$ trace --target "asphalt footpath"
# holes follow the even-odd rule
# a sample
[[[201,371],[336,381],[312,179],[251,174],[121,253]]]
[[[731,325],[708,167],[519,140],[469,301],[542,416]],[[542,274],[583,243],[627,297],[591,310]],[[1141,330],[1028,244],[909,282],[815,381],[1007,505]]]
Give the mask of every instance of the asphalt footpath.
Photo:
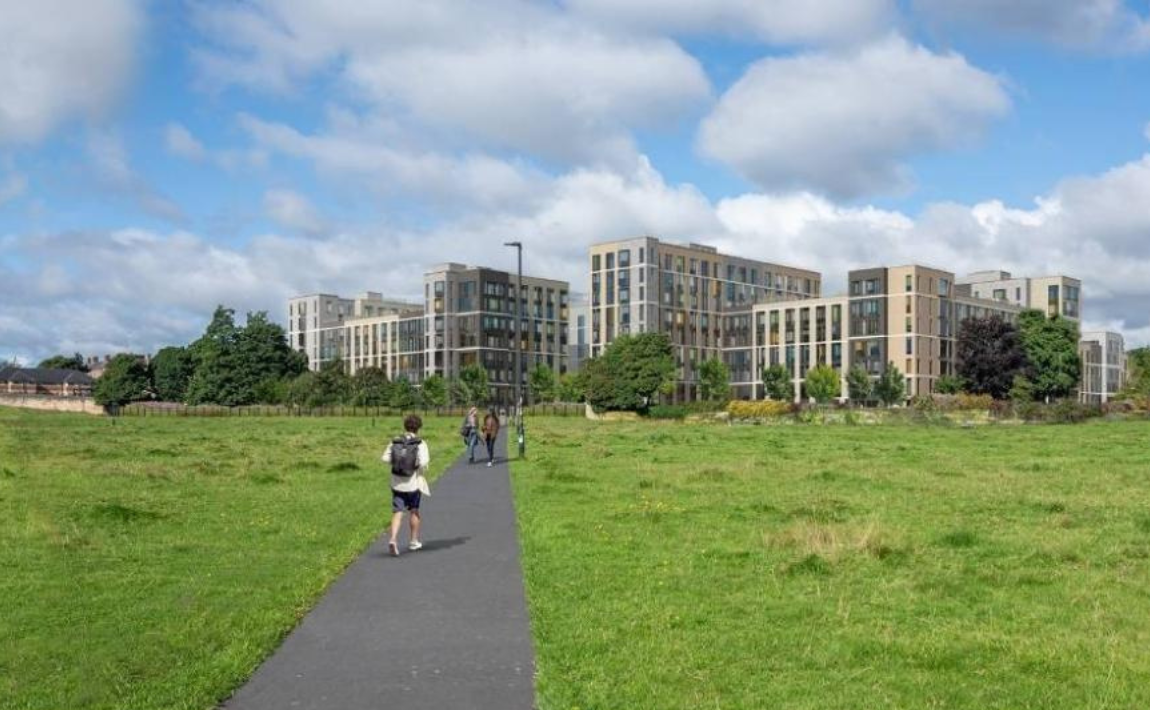
[[[434,485],[431,497],[423,499],[423,549],[408,552],[405,521],[398,558],[388,556],[386,531],[335,581],[317,605],[288,636],[280,647],[222,707],[228,710],[406,710],[530,710],[533,706],[534,661],[506,454],[506,437],[500,436],[495,466],[485,467],[485,449],[475,465],[461,457]],[[432,451],[432,457],[458,454]]]

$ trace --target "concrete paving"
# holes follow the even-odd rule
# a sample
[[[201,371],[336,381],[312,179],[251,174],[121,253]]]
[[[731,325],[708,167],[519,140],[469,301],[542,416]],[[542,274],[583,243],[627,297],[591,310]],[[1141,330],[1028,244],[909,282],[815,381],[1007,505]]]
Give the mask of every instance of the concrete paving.
[[[518,537],[505,455],[507,442],[501,435],[495,467],[486,468],[484,451],[479,462],[469,465],[464,457],[439,479],[423,505],[423,549],[413,553],[406,550],[406,519],[398,558],[387,556],[386,532],[331,586],[319,603],[289,635],[281,646],[222,707],[228,710],[378,710],[528,710],[533,707],[534,660],[519,555]],[[459,453],[432,451],[432,457]]]

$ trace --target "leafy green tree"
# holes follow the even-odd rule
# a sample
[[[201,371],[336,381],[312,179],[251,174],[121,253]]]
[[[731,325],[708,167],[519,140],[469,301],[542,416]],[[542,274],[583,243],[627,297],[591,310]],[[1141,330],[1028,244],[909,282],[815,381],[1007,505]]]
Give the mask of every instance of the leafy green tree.
[[[387,406],[390,401],[390,383],[384,370],[377,367],[366,367],[360,369],[352,376],[350,384],[351,395],[351,403],[355,406]]]
[[[149,398],[149,390],[150,384],[147,369],[139,356],[121,353],[113,357],[106,366],[102,375],[95,382],[93,389],[93,396],[97,404],[105,406],[112,405],[121,405]]]
[[[249,313],[245,327],[236,326],[233,309],[218,306],[203,336],[187,347],[195,368],[187,386],[186,401],[191,404],[210,403],[230,406],[254,403],[257,399],[257,389],[265,382],[299,376],[306,368],[306,358],[291,349],[282,326],[269,321],[266,312]]]
[[[935,391],[941,394],[952,395],[960,394],[965,391],[966,385],[965,381],[961,377],[954,375],[943,375],[938,378],[935,383]]]
[[[447,392],[450,404],[458,406],[460,405],[469,406],[475,401],[474,396],[466,383],[457,377],[453,377],[447,381]]]
[[[730,399],[730,371],[727,365],[719,358],[704,360],[699,369],[699,387],[702,400],[714,402],[724,402]]]
[[[448,399],[447,384],[444,377],[439,374],[433,374],[424,380],[421,387],[421,392],[423,403],[429,407],[441,407],[446,405]]]
[[[1019,374],[1015,376],[1009,394],[1010,399],[1017,403],[1024,403],[1033,402],[1036,397],[1035,389],[1031,380],[1024,375]]]
[[[1150,346],[1131,350],[1127,352],[1127,381],[1120,394],[1121,399],[1138,399],[1150,396]]]
[[[529,386],[533,402],[538,403],[555,401],[557,384],[554,370],[539,362],[529,373]]]
[[[882,403],[889,407],[904,400],[906,389],[905,377],[892,361],[887,367],[874,384],[874,394]]]
[[[472,364],[459,369],[459,380],[465,387],[470,396],[469,400],[463,404],[484,405],[489,399],[489,387],[488,374],[485,368],[478,364]]]
[[[794,400],[794,388],[791,375],[787,368],[781,365],[775,365],[764,368],[762,375],[765,392],[769,399],[790,402]]]
[[[841,382],[839,372],[825,364],[821,364],[808,371],[805,381],[807,395],[812,398],[819,404],[825,404],[831,400],[840,396],[841,392]]]
[[[600,356],[588,361],[586,368],[586,392],[588,401],[598,409],[635,411],[644,410],[652,403],[657,395],[669,393],[674,386],[675,364],[669,338],[662,333],[645,333],[637,335],[622,335],[612,342]]]
[[[184,400],[190,380],[194,371],[194,363],[190,352],[184,347],[173,346],[162,348],[151,361],[152,376],[157,398],[163,401],[172,402],[179,402]]]
[[[568,372],[560,376],[557,387],[557,395],[558,401],[569,403],[575,403],[585,401],[585,378],[581,369],[579,372]]]
[[[1081,361],[1078,353],[1079,331],[1076,323],[1056,315],[1049,318],[1040,310],[1026,310],[1019,315],[1019,328],[1022,344],[1028,363],[1028,376],[1031,381],[1036,399],[1049,399],[1066,397],[1074,393],[1078,386],[1081,372]]]
[[[873,393],[873,381],[869,373],[862,367],[858,365],[854,365],[848,371],[846,378],[849,398],[852,404],[862,404],[871,401]]]
[[[959,328],[956,349],[958,375],[965,381],[968,391],[974,394],[989,394],[998,400],[1006,397],[1016,375],[1026,374],[1028,366],[1027,356],[1017,327],[997,316],[979,318],[970,318],[963,321]]]
[[[405,410],[409,410],[415,408],[419,403],[419,392],[406,376],[401,376],[396,379],[391,388],[391,398],[390,405],[396,409]]]
[[[83,372],[87,372],[89,369],[86,364],[83,357],[79,352],[71,356],[57,355],[48,358],[40,362],[38,368],[73,370]]]

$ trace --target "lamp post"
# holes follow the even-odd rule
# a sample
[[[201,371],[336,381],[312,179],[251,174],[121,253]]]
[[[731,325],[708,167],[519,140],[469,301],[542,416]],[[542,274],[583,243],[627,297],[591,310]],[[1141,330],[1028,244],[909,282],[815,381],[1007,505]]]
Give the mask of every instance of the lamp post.
[[[516,420],[516,427],[519,457],[523,458],[525,454],[525,429],[522,408],[523,401],[521,391],[523,377],[522,366],[522,332],[521,328],[522,292],[522,243],[518,241],[504,242],[504,246],[517,248],[517,279],[514,302],[515,316],[515,378],[514,389]]]

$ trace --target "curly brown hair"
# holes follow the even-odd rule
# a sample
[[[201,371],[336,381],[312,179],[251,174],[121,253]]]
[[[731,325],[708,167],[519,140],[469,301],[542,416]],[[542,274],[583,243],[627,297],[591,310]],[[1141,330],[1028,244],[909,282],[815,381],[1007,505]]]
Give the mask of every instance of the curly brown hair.
[[[404,420],[404,427],[405,431],[414,434],[419,432],[422,427],[422,420],[420,416],[414,414],[410,414]]]

